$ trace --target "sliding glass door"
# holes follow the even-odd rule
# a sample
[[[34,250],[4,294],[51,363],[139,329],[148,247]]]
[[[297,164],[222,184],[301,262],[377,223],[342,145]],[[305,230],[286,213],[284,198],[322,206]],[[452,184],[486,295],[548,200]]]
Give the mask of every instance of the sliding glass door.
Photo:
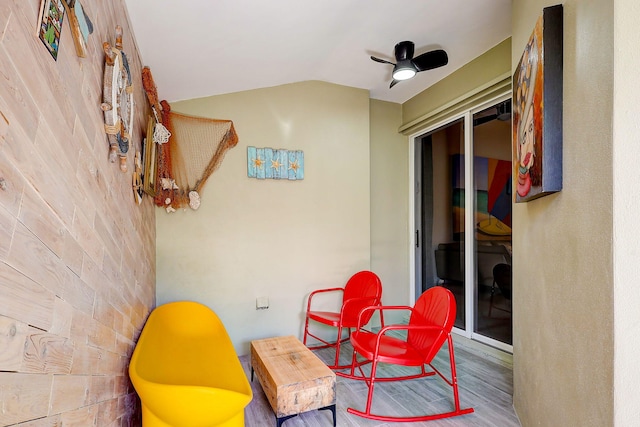
[[[466,336],[511,351],[512,340],[511,279],[511,141],[510,100],[505,97],[463,113],[415,138],[415,196],[416,239],[415,257],[416,297],[429,287],[438,285],[447,287],[454,294],[457,304],[456,331]]]

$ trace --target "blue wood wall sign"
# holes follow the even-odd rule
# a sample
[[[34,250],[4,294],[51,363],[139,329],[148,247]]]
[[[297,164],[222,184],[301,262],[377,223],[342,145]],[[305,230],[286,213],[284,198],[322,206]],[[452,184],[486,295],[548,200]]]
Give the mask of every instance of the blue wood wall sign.
[[[258,148],[249,146],[247,149],[247,171],[249,178],[266,179],[277,179],[300,180],[304,179],[304,156],[303,151],[299,150],[272,149],[270,148]]]

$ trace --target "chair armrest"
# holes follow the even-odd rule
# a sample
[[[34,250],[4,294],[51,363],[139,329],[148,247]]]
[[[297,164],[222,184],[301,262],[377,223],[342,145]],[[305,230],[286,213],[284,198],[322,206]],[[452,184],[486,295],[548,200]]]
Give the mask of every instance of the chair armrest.
[[[313,291],[309,294],[307,306],[307,312],[311,311],[310,309],[311,307],[312,299],[315,295],[323,293],[337,292],[339,291],[344,292],[344,288],[343,288],[335,287],[337,288],[332,288],[320,289]]]
[[[356,330],[359,330],[369,322],[363,322],[362,319],[365,312],[374,310],[378,310],[382,312],[386,311],[397,310],[406,310],[411,311],[413,307],[405,306],[390,306],[374,305],[372,306],[364,307],[360,312],[358,316],[358,324]]]
[[[444,331],[443,327],[435,325],[419,325],[399,324],[394,325],[389,325],[382,328],[380,330],[377,334],[381,336],[382,335],[389,331],[396,330],[405,330],[409,331],[426,330],[433,330]]]
[[[424,331],[431,330],[441,332],[441,333],[446,331],[443,327],[435,325],[418,325],[400,324],[395,325],[389,325],[384,327],[377,333],[375,342],[374,353],[377,355],[379,351],[380,342],[385,335],[390,331],[404,330],[408,332],[411,331]]]

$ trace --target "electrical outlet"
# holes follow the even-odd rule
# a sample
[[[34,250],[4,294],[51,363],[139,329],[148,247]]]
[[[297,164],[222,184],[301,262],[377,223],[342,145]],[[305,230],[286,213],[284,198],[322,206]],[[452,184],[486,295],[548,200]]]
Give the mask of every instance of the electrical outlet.
[[[257,297],[256,300],[256,309],[259,310],[268,309],[269,307],[269,301],[268,297]]]

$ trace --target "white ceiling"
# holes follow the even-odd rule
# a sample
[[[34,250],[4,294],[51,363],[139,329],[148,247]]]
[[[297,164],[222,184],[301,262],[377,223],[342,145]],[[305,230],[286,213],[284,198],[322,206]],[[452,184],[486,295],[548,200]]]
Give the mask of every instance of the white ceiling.
[[[143,63],[151,68],[160,99],[175,101],[274,86],[301,81],[317,80],[369,90],[371,98],[401,103],[409,99],[507,38],[511,35],[511,0],[193,0],[125,0]],[[394,45],[403,40],[414,41],[415,56],[436,48],[445,49],[449,56],[449,64],[439,69],[420,72],[413,79],[401,82],[390,89],[392,65],[373,62],[370,55],[395,62]]]

